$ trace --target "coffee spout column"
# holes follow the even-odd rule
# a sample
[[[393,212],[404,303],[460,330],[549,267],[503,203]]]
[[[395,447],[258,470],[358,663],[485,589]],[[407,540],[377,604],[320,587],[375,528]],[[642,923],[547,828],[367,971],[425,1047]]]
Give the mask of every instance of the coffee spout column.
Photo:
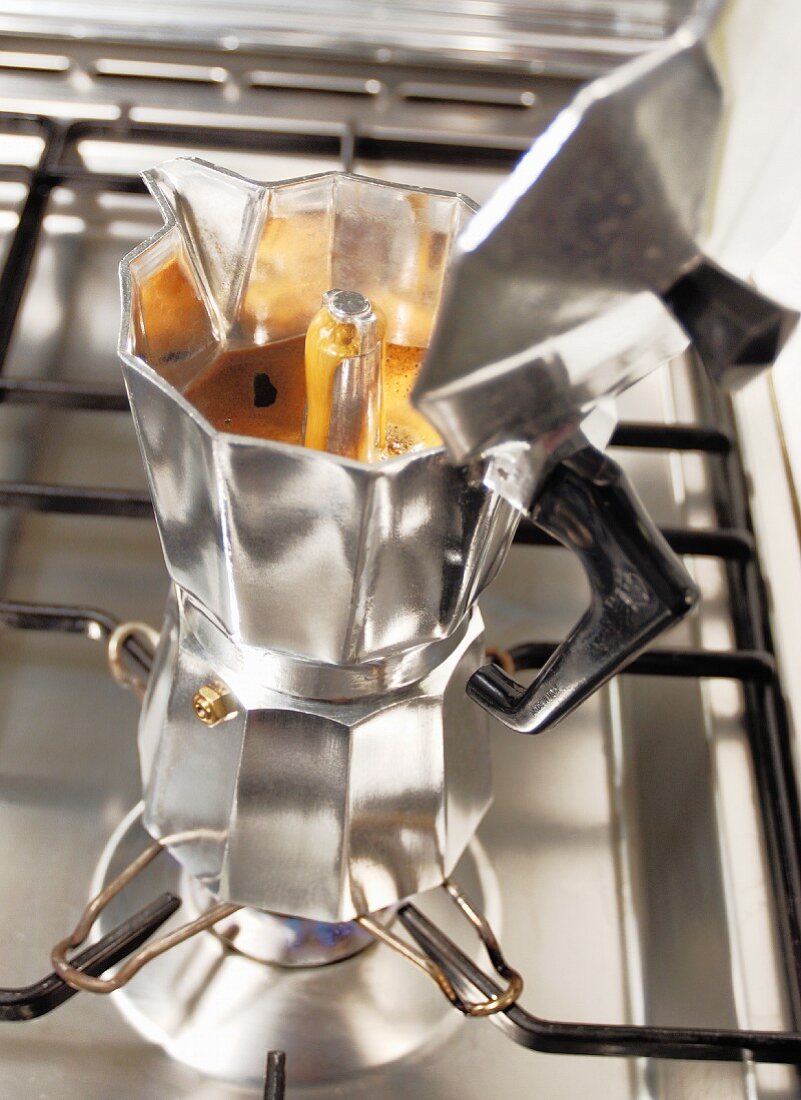
[[[166,227],[123,261],[121,357],[172,588],[138,733],[147,830],[168,842],[182,865],[222,900],[324,921],[348,920],[439,884],[463,852],[492,797],[485,714],[465,697],[465,682],[483,661],[483,625],[474,601],[499,568],[517,523],[517,512],[466,470],[452,467],[439,447],[372,464],[330,453],[218,431],[184,395],[220,351],[280,340],[306,331],[326,291],[342,286],[378,307],[391,343],[424,347],[439,299],[450,243],[471,211],[463,199],[336,174],[263,186],[189,159],[170,163],[147,178],[166,215]],[[179,325],[163,288],[180,301]]]

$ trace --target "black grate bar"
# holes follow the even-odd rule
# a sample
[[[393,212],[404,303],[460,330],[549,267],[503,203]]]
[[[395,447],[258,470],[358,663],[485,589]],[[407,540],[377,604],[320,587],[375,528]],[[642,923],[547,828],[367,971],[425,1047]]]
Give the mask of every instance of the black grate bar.
[[[150,495],[145,491],[105,488],[77,487],[26,483],[0,482],[0,507],[13,507],[42,512],[103,517],[152,518],[153,513]]]
[[[11,133],[42,137],[45,129],[50,120],[39,114],[5,111],[0,111],[0,130]]]
[[[490,1017],[491,1021],[518,1044],[544,1053],[650,1057],[723,1061],[742,1061],[749,1058],[772,1063],[798,1064],[801,1059],[801,1035],[796,1033],[745,1031],[703,1028],[594,1024],[559,1022],[536,1017],[515,1003],[504,1011]],[[502,992],[501,986],[483,972],[439,929],[414,904],[406,903],[397,914],[407,930],[431,959],[442,967],[459,988],[471,987],[486,997],[493,997]]]
[[[702,677],[732,679],[744,682],[770,683],[776,675],[775,663],[771,655],[754,651],[713,651],[693,649],[658,649],[641,655],[626,668],[625,673],[672,677]],[[0,601],[0,623],[19,629],[72,633],[94,638],[107,637],[119,622],[106,612],[88,608]],[[556,642],[527,642],[511,648],[509,652],[517,672],[542,667],[557,649]]]
[[[755,553],[754,537],[746,530],[733,530],[720,528],[712,531],[688,528],[670,528],[664,527],[660,530],[671,548],[679,555],[711,557],[717,557],[727,560],[747,561],[752,559]]]
[[[285,1100],[286,1059],[285,1052],[273,1050],[268,1053],[266,1061],[264,1093],[263,1094],[264,1100]]]
[[[71,959],[72,966],[93,977],[98,977],[142,945],[181,906],[181,899],[169,893],[165,893],[108,933],[100,940]],[[27,1021],[41,1017],[58,1007],[78,992],[55,973],[51,973],[43,979],[25,987],[0,988],[0,1021]]]
[[[746,722],[775,902],[776,922],[794,1028],[801,1030],[801,813],[794,761],[793,739],[779,682],[745,684]],[[727,567],[731,613],[737,648],[773,651],[767,594],[756,555],[750,562],[728,562]],[[719,523],[724,526],[744,527],[752,531],[747,478],[737,446],[709,466]],[[712,385],[702,370],[696,378],[701,414],[705,420],[726,426],[734,439],[735,427],[731,402]]]
[[[464,167],[466,162],[472,167],[490,168],[511,171],[524,153],[525,149],[486,145],[446,144],[439,139],[428,141],[377,133],[368,136],[363,134],[357,137],[355,150],[357,158],[368,161],[390,160]]]
[[[47,173],[46,181],[50,190],[61,185],[84,191],[100,191],[104,192],[143,195],[147,193],[147,187],[139,174],[127,174],[92,172],[80,166],[62,166]]]
[[[117,386],[105,386],[47,380],[0,377],[0,401],[8,404],[44,406],[62,409],[126,412],[130,409],[126,393]]]
[[[338,157],[343,127],[337,124],[302,130],[303,123],[299,121],[295,130],[271,129],[267,127],[248,127],[160,122],[137,122],[124,118],[117,121],[80,120],[70,124],[67,136],[71,144],[86,139],[147,143],[185,144],[195,149],[201,146],[250,150],[261,152],[273,151]],[[93,177],[93,172],[78,166],[78,171]]]
[[[107,639],[120,622],[116,618],[98,609],[65,605],[46,605],[4,600],[0,600],[0,623],[18,629],[47,631],[82,635],[93,640]]]
[[[680,555],[715,557],[727,560],[747,561],[753,558],[755,550],[753,537],[748,531],[721,529],[709,530],[682,528],[662,527],[661,532],[672,549]],[[549,547],[561,547],[561,543],[530,521],[524,520],[520,525],[515,535],[515,542],[520,544]]]
[[[610,445],[635,449],[663,449],[679,451],[696,451],[724,455],[729,454],[733,446],[732,436],[718,429],[689,424],[659,424],[648,422],[623,422],[618,425],[612,436]]]
[[[79,635],[94,641],[106,642],[119,623],[118,619],[98,609],[63,605],[46,605],[4,600],[0,600],[0,624],[16,629]],[[123,647],[142,672],[148,675],[152,665],[152,656],[142,646],[134,634],[125,639]]]
[[[27,184],[30,179],[30,168],[17,165],[0,165],[0,181],[6,182],[23,183]]]
[[[713,651],[692,648],[680,649],[660,648],[645,652],[625,667],[624,674],[647,675],[666,677],[712,678],[732,679],[747,683],[771,684],[776,678],[776,665],[772,654],[758,650]],[[508,652],[514,662],[516,671],[522,671],[542,668],[556,651],[556,642],[525,642],[509,648]]]
[[[99,385],[93,382],[73,382],[7,377],[0,379],[0,401],[23,404],[43,404],[70,409],[86,409],[102,411],[128,411],[129,405],[125,393],[120,387]],[[691,425],[661,425],[633,422],[621,422],[612,438],[611,445],[622,448],[670,450],[683,452],[694,451],[710,454],[727,454],[732,444],[727,435],[712,429],[697,428]]]
[[[65,132],[63,128],[43,120],[42,126],[45,137],[45,143],[39,165],[34,171],[30,179],[29,187],[0,277],[0,374],[4,367],[20,307],[36,251],[49,196],[49,187],[44,178],[49,165],[57,162],[63,153]]]

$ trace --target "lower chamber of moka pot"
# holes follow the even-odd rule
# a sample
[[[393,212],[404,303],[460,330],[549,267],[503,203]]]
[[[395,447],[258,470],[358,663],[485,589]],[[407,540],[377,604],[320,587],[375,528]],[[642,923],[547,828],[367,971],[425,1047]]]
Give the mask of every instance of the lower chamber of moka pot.
[[[361,928],[323,925],[243,910],[222,921],[215,931],[205,932],[154,960],[112,998],[123,1016],[144,1037],[162,1047],[171,1057],[208,1075],[257,1088],[262,1085],[266,1052],[271,1049],[285,1050],[294,1084],[309,1084],[345,1078],[414,1054],[444,1041],[462,1018],[429,979],[388,947],[367,941]],[[165,852],[130,883],[104,912],[98,924],[101,935],[167,890],[182,897],[182,906],[156,936],[196,917],[209,903],[208,894]],[[496,880],[484,850],[474,837],[453,875],[496,930],[501,927],[500,899]],[[141,805],[127,815],[108,842],[94,876],[91,893],[96,894],[152,841],[141,823]],[[447,934],[465,942],[463,921],[440,889],[421,897],[422,907]],[[471,954],[479,962],[480,948],[477,941]],[[391,923],[389,912],[380,919]]]

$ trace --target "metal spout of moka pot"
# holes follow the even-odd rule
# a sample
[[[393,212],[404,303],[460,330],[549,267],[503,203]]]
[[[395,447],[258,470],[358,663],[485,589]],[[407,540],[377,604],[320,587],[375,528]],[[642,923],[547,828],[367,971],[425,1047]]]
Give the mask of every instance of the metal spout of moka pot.
[[[801,7],[780,2],[769,14],[759,0],[703,3],[666,43],[586,86],[556,118],[457,239],[453,249],[447,290],[412,400],[441,433],[451,461],[461,465],[478,459],[485,482],[579,555],[591,581],[593,603],[528,691],[493,665],[473,675],[467,693],[515,730],[537,733],[562,717],[692,606],[696,595],[690,578],[647,517],[621,470],[598,451],[609,439],[611,422],[603,413],[608,400],[691,343],[714,382],[738,386],[775,360],[799,315],[760,293],[755,275],[765,276],[766,261],[799,211],[801,191],[801,111],[797,94],[797,61],[801,48]]]
[[[373,463],[380,459],[383,397],[383,337],[385,325],[368,299],[358,292],[333,289],[323,294],[323,306],[307,330],[305,346],[305,366],[307,395],[304,434],[304,446]]]

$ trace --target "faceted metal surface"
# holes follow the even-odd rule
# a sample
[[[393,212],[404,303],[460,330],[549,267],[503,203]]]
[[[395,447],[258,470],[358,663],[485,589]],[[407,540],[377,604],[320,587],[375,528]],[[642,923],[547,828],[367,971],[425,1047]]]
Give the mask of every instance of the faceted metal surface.
[[[226,657],[242,652],[209,622],[200,638],[196,630],[202,616],[171,599],[140,724],[139,742],[145,797],[145,826],[154,837],[183,836],[169,848],[179,861],[218,897],[261,909],[335,923],[387,907],[405,897],[437,886],[457,862],[491,800],[491,783],[487,718],[465,695],[464,684],[484,659],[483,624],[477,609],[445,647],[434,647],[436,663],[390,689],[353,691],[348,696],[334,690],[315,700],[276,689],[272,673],[281,659],[259,660],[231,663]],[[198,684],[219,678],[232,694],[232,714],[212,727],[200,723],[191,705]]]
[[[163,230],[123,260],[120,352],[167,563],[176,587],[177,609],[169,608],[139,731],[147,828],[155,837],[190,836],[172,847],[178,859],[220,898],[290,915],[333,922],[372,912],[441,882],[459,857],[491,799],[486,720],[464,696],[464,684],[482,662],[481,619],[472,605],[501,565],[520,516],[500,495],[448,463],[440,447],[373,464],[271,440],[239,436],[213,427],[184,394],[188,386],[223,349],[259,346],[303,334],[331,286],[362,295],[383,312],[388,343],[425,347],[440,297],[452,239],[473,209],[461,196],[331,174],[264,186],[197,160],[185,158],[145,173],[167,221]],[[231,714],[217,725],[201,726],[192,707],[199,689],[221,683],[232,695]]]
[[[440,448],[368,465],[263,439],[243,438],[213,429],[181,392],[221,347],[257,345],[302,333],[318,309],[322,293],[333,285],[358,290],[384,310],[388,341],[419,347],[426,344],[441,290],[449,242],[472,208],[458,196],[393,186],[342,175],[313,177],[266,188],[194,160],[179,160],[149,174],[149,182],[164,208],[169,225],[122,263],[123,321],[120,345],[126,383],[147,468],[168,568],[175,582],[206,608],[234,640],[318,661],[353,666],[450,635],[500,565],[519,516],[496,493],[476,484],[467,470],[451,468]],[[195,329],[187,321],[178,336],[142,311],[143,290],[154,273],[178,262],[197,305]]]

